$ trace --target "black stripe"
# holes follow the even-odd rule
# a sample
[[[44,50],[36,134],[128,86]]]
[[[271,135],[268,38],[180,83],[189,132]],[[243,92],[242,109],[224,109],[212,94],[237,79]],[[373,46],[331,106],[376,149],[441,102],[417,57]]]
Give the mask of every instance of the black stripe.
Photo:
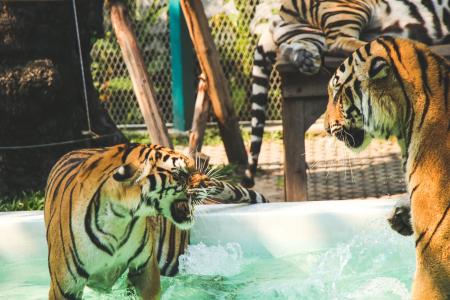
[[[282,5],[280,9],[280,12],[285,13],[295,18],[298,18],[298,13],[295,12],[286,8],[286,7]]]
[[[157,182],[156,184],[156,179],[154,174],[150,175],[146,177],[148,178],[150,187],[149,186],[149,191],[155,191],[157,186],[156,187]]]
[[[93,231],[91,225],[92,227],[92,221],[93,207],[92,207],[94,200],[95,197],[98,197],[98,194],[101,188],[101,185],[90,201],[86,211],[85,220],[85,230],[92,243],[99,249],[112,256],[113,254],[112,250],[108,249],[98,238]]]
[[[99,217],[100,201],[99,202],[100,198],[99,196],[94,199],[94,221],[96,230],[101,233],[112,238],[117,242],[118,241],[116,237],[112,234],[108,232],[107,232],[100,227],[99,221]],[[111,245],[108,246],[113,249],[115,248]]]
[[[399,1],[404,3],[409,9],[410,13],[410,15],[416,19],[419,23],[424,24],[424,20],[418,10],[417,6],[413,3],[407,0],[399,0]]]
[[[449,203],[446,208],[438,223],[432,233],[430,237],[424,247],[423,247],[421,252],[423,253],[429,246],[431,242],[432,239],[446,217],[449,211],[450,207],[450,203]]]
[[[100,157],[96,159],[87,166],[83,168],[83,171],[85,172],[82,173],[84,178],[88,177],[91,172],[97,167],[99,163],[102,159],[101,155]]]
[[[70,252],[66,251],[66,243],[64,239],[63,232],[64,234],[65,230],[63,230],[63,220],[65,220],[62,215],[64,211],[63,212],[62,206],[65,201],[64,200],[64,196],[67,190],[67,187],[63,192],[60,198],[61,199],[59,204],[59,232],[63,255],[64,257],[65,263],[70,274],[74,279],[76,281],[77,281],[77,277],[72,270],[71,266],[69,262],[69,258],[68,256]],[[75,172],[69,179],[67,182],[66,186],[71,184],[70,183],[77,174]],[[71,210],[69,210],[69,217],[71,213]],[[72,220],[69,220],[69,227],[70,225],[70,221]],[[72,188],[71,192],[72,192],[74,188]],[[68,203],[71,204],[71,202]]]
[[[445,109],[446,113],[448,111],[448,107],[449,89],[449,80],[448,71],[447,69],[445,73],[444,84],[444,96],[445,100],[444,101]]]
[[[415,247],[417,247],[417,246],[422,239],[426,233],[426,230],[422,232],[416,240],[415,243]]]
[[[361,86],[361,81],[357,79],[356,78],[353,84],[354,90],[358,97],[361,102],[363,97],[362,93]]]
[[[144,152],[147,148],[143,146],[142,146],[140,151],[139,152],[139,159],[140,159]]]
[[[256,85],[262,86],[267,88],[268,84],[269,86],[269,82],[268,78],[259,77],[254,75],[252,78],[253,82],[253,84],[258,84]]]
[[[51,192],[51,196],[50,194],[52,200],[50,208],[51,211],[53,211],[53,208],[54,200],[56,200],[59,192],[60,187],[61,189],[61,184],[65,181],[66,177],[71,172],[76,168],[79,167],[79,164],[74,164],[72,165],[68,165],[70,166],[66,169],[61,171],[61,173],[64,172],[62,175],[58,174],[55,175],[57,179],[59,179],[55,188],[52,192],[50,188],[47,189],[48,192]]]
[[[431,94],[431,91],[429,86],[427,73],[428,71],[428,64],[426,58],[424,54],[421,50],[415,49],[418,60],[420,67],[418,71],[421,72],[422,87],[423,87],[425,95],[425,102],[424,107],[418,127],[419,131],[420,130],[422,126],[425,119],[425,117],[429,109],[430,101],[429,94]]]
[[[139,246],[135,251],[132,256],[128,259],[127,265],[129,265],[142,251],[148,242],[149,235],[148,230],[148,223],[146,223],[145,230],[143,235]]]
[[[422,150],[424,147],[421,148],[420,147],[414,159],[414,164],[409,174],[408,178],[408,182],[410,182],[413,175],[417,169],[422,159],[423,150]]]
[[[117,211],[116,210],[114,206],[114,203],[113,205],[110,201],[109,204],[111,211],[114,215],[115,216],[119,218],[125,218],[126,216],[121,213]],[[142,195],[141,196],[142,198]]]
[[[433,4],[433,1],[427,0],[422,0],[421,3],[429,10],[433,17],[433,26],[436,32],[436,36],[439,40],[441,38],[443,34],[439,18],[438,17],[435,8]]]
[[[297,13],[298,14],[299,14],[299,10],[297,0],[291,0],[292,5]],[[303,5],[302,7],[302,12],[303,10]]]
[[[339,28],[342,30],[342,27],[349,25],[355,25],[359,28],[363,27],[362,26],[361,22],[357,20],[348,19],[346,20],[342,20],[336,21],[326,24],[324,32],[327,33],[330,29]]]
[[[239,200],[237,199],[241,199],[243,195],[240,189],[236,186],[229,184],[228,185],[228,186],[233,192],[235,196],[234,198],[236,202],[237,201]]]
[[[250,203],[256,203],[257,195],[253,190],[248,190],[248,192]]]
[[[396,41],[392,36],[383,36],[382,39],[390,42],[395,53],[399,61],[402,65],[404,67],[402,60],[401,53],[399,46]],[[389,52],[391,49],[392,48],[389,48]]]
[[[366,45],[362,48],[364,49],[366,53],[366,57],[371,56],[371,50],[370,52],[371,48],[371,43],[366,43]]]
[[[129,270],[128,277],[131,277],[136,276],[141,274],[143,270],[147,265],[150,259],[153,254],[152,252],[143,263],[135,268],[136,269]],[[163,275],[162,273],[161,275]]]
[[[254,117],[258,119],[262,125],[265,121],[265,111],[263,110],[252,110],[251,113],[252,118]],[[262,128],[258,128],[258,130],[260,129],[265,130]],[[253,126],[252,129],[253,131]]]
[[[416,185],[411,191],[410,195],[410,199],[412,202],[413,196],[414,194],[417,189],[420,185],[420,183]]]
[[[65,299],[72,300],[76,300],[80,299],[75,295],[66,291],[63,290],[56,276],[54,274],[54,278],[60,293]],[[57,298],[55,293],[55,299],[58,299],[58,296]]]
[[[263,135],[263,131],[265,130],[261,127],[254,127],[253,129],[252,127],[251,135],[258,136],[258,137],[262,137]]]
[[[362,15],[360,13],[352,11],[346,10],[339,10],[337,11],[333,11],[324,13],[322,16],[320,23],[320,27],[323,28],[324,28],[326,21],[331,17],[338,15],[341,15],[338,17],[342,18],[346,18],[350,16],[354,16],[358,18],[361,23],[367,22],[366,21]]]
[[[176,228],[175,225],[172,225],[170,229],[169,241],[168,245],[169,243],[168,255],[167,253],[166,261],[167,263],[162,267],[161,271],[162,275],[166,273],[171,261],[173,261],[175,252],[174,246],[175,244],[175,232]],[[166,241],[165,241],[163,242],[168,242]]]
[[[75,189],[76,186],[73,186],[69,195],[69,231],[71,238],[71,246],[70,248],[75,266],[78,274],[84,278],[88,278],[89,276],[88,272],[83,268],[84,264],[80,258],[78,252],[77,248],[74,234],[72,226],[72,213],[73,205],[72,207],[73,201],[73,193]]]
[[[266,106],[267,102],[267,94],[263,93],[259,93],[257,94],[253,94],[251,97],[251,103],[255,103],[264,108]]]
[[[409,113],[408,120],[408,130],[405,135],[406,150],[407,149],[408,149],[412,134],[412,130],[415,116],[415,112],[412,106],[411,100],[409,98],[405,88],[404,83],[401,77],[395,64],[391,63],[391,67],[394,73],[394,75],[402,90],[403,96],[405,97],[406,105],[406,109]],[[393,62],[388,45],[381,39],[377,39],[377,41],[386,51],[391,61],[392,62]],[[366,46],[371,44],[369,42]],[[369,52],[370,50],[370,45],[369,47]]]
[[[361,62],[365,62],[366,61],[364,57],[362,55],[360,49],[357,49],[355,52]]]
[[[123,238],[122,238],[120,243],[118,247],[119,249],[128,242],[128,241],[130,237],[134,227],[138,219],[139,218],[134,216],[131,220],[129,224],[127,225],[125,233]]]
[[[134,149],[140,145],[141,144],[133,143],[129,143],[131,144],[127,144],[124,152],[121,159],[123,164],[124,163],[125,163],[128,156],[132,151]]]
[[[166,227],[167,225],[166,223],[168,222],[167,219],[161,216],[158,217],[159,221],[159,240],[157,252],[157,259],[160,263],[163,249],[165,244],[164,242],[165,238]]]

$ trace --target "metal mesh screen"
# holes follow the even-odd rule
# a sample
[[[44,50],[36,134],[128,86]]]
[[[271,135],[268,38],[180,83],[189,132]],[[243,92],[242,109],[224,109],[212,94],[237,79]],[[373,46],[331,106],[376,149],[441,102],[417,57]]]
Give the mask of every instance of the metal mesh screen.
[[[267,8],[266,0],[203,0],[214,39],[220,54],[221,63],[229,84],[236,111],[241,121],[250,121],[250,105],[249,100],[251,88],[251,71],[253,59],[253,52],[257,42],[257,35],[253,33],[258,30],[258,25],[262,14]],[[168,8],[168,0],[127,0],[129,14],[153,84],[157,93],[156,97],[166,123],[172,123],[170,54]],[[143,120],[139,110],[138,105],[132,90],[132,85],[109,21],[109,17],[105,12],[105,38],[98,40],[91,51],[93,63],[91,68],[95,85],[99,92],[102,103],[107,108],[116,124],[143,124]],[[271,99],[268,109],[268,120],[281,120],[281,103],[280,82],[278,74],[273,74],[271,84]]]

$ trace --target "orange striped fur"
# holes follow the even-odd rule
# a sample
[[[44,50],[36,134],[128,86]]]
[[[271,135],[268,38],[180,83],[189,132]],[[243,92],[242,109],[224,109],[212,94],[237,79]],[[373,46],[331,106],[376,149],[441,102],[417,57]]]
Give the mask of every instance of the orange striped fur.
[[[350,148],[363,149],[373,137],[387,138],[395,135],[401,146],[411,206],[412,224],[416,241],[416,272],[413,287],[413,299],[450,299],[450,112],[450,63],[429,50],[426,45],[408,40],[385,37],[376,40],[357,50],[341,65],[332,78],[329,85],[329,99],[326,118],[326,128],[330,133],[346,143]]]

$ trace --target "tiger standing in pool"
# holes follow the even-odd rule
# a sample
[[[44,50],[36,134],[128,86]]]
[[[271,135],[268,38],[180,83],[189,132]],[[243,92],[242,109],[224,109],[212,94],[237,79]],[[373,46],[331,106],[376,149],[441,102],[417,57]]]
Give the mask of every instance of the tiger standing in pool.
[[[155,145],[126,144],[107,148],[85,149],[71,152],[62,157],[53,168],[48,179],[45,200],[44,216],[47,229],[48,259],[51,281],[49,299],[81,299],[85,285],[101,291],[108,291],[119,277],[127,270],[129,283],[135,288],[139,296],[145,299],[158,299],[160,291],[159,272],[155,242],[157,224],[149,216],[163,215],[180,229],[187,229],[193,224],[193,202],[197,202],[210,193],[218,197],[229,197],[220,181],[210,179],[196,169],[193,160],[170,149]],[[260,194],[247,192],[256,200],[264,199]]]
[[[361,150],[368,145],[373,137],[386,138],[394,136],[398,139],[404,159],[408,189],[411,204],[412,224],[415,238],[416,252],[416,272],[413,287],[413,299],[450,299],[450,62],[432,52],[423,44],[406,40],[383,37],[355,51],[338,69],[330,81],[328,89],[329,95],[325,124],[327,131],[353,149]]]

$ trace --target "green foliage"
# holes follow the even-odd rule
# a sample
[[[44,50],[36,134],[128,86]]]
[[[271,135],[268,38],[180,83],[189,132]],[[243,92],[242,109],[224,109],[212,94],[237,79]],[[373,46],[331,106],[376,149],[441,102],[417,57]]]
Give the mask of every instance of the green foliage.
[[[138,124],[143,123],[142,116],[135,99],[130,78],[119,47],[107,15],[105,13],[105,37],[96,41],[93,46],[91,53],[92,60],[91,69],[94,85],[99,93],[99,97],[103,104],[109,111],[114,121],[118,124]],[[168,28],[160,25],[165,19],[168,8],[166,1],[151,3],[149,8],[138,1],[126,0],[127,5],[132,25],[137,37],[139,46],[141,50],[156,93],[156,97],[160,102],[171,98],[170,81],[170,67],[168,63],[170,54],[165,44],[168,33]],[[165,102],[165,106],[170,109],[170,103]]]
[[[44,206],[44,194],[41,190],[37,192],[33,192],[23,193],[23,195],[17,197],[0,199],[0,211],[4,212],[11,211],[23,211],[42,210]]]

